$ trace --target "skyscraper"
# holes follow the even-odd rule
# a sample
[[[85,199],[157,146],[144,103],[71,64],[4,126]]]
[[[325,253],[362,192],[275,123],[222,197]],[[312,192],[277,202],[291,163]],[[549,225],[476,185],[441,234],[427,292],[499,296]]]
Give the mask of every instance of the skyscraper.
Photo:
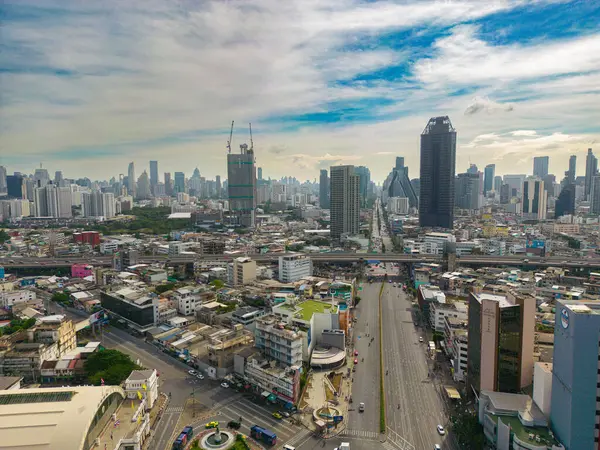
[[[576,172],[576,155],[571,155],[569,159],[569,167],[568,171],[566,174],[570,184],[575,182]]]
[[[478,393],[484,390],[511,393],[517,393],[532,383],[534,362],[533,357],[535,329],[535,317],[536,301],[533,296],[516,294],[508,292],[504,296],[483,292],[481,293],[471,293],[469,297],[468,324],[468,339],[467,378],[469,389]]]
[[[35,187],[45,187],[50,181],[49,173],[48,173],[47,169],[40,168],[35,170],[34,177],[34,181]]]
[[[591,188],[589,197],[590,207],[590,214],[596,214],[600,215],[600,175],[596,175],[592,177]]]
[[[331,238],[338,239],[344,234],[354,235],[359,233],[359,224],[360,208],[359,191],[360,177],[356,174],[355,167],[351,165],[333,166],[330,169],[330,196]]]
[[[554,343],[551,394],[550,424],[558,439],[567,450],[589,449],[599,449],[599,437],[600,409],[597,402],[600,397],[600,376],[599,372],[600,350],[599,342],[600,330],[600,312],[598,303],[581,300],[557,300],[555,307]]]
[[[174,175],[174,184],[173,189],[174,193],[186,192],[185,191],[185,174],[182,172],[175,172]]]
[[[165,194],[169,196],[173,195],[173,184],[171,178],[171,173],[169,172],[165,172],[164,174]]]
[[[215,179],[216,185],[216,198],[219,199],[222,197],[222,190],[221,179],[220,175],[216,175],[216,181]]]
[[[461,209],[476,210],[481,207],[480,200],[480,179],[478,174],[466,173],[457,174],[455,185],[455,194],[456,192],[455,206]]]
[[[534,157],[533,162],[533,175],[540,178],[540,179],[544,179],[548,175],[549,171],[549,156],[542,156],[540,157]]]
[[[137,190],[135,173],[134,162],[130,162],[128,168],[128,192],[134,199],[137,198]]]
[[[456,132],[447,116],[431,118],[421,135],[420,182],[419,215],[419,222],[421,227],[432,227],[453,228],[453,215],[455,195],[454,189],[456,149]]]
[[[138,179],[137,186],[137,198],[142,199],[148,199],[151,197],[150,186],[149,178],[147,172],[144,170]]]
[[[524,181],[523,188],[522,209],[523,217],[528,219],[541,220],[546,219],[547,201],[547,193],[544,188],[544,182],[536,177],[529,177]]]
[[[330,182],[328,173],[329,172],[325,169],[320,170],[319,189],[319,206],[324,209],[328,209],[330,206],[329,202],[330,188]]]
[[[7,195],[8,191],[7,184],[7,172],[5,167],[4,166],[0,166],[0,196],[2,196]]]
[[[369,185],[370,185],[370,175],[371,177],[370,171],[367,167],[363,166],[359,166],[354,169],[359,177],[359,198],[361,207],[365,207],[367,202]]]
[[[575,211],[575,187],[574,183],[569,183],[564,185],[561,191],[555,204],[555,218],[557,219],[564,215],[573,215]]]
[[[54,182],[57,186],[61,186],[64,179],[63,176],[62,171],[55,171],[55,175]]]
[[[494,179],[494,191],[498,194],[500,193],[501,187],[503,183],[502,181],[502,177],[500,176],[495,176]]]
[[[418,196],[409,177],[408,167],[404,166],[404,157],[396,157],[396,165],[384,183],[383,187],[384,191],[382,196],[385,203],[388,198],[399,197],[404,197],[409,199],[409,207],[418,207]]]
[[[150,161],[149,165],[150,167],[150,185],[152,193],[153,195],[155,186],[158,184],[158,162],[156,161]]]
[[[262,180],[263,178],[263,171],[261,167],[258,167],[257,171],[258,175],[258,180]]]
[[[44,188],[35,188],[34,193],[34,215],[38,217],[43,217],[66,218],[71,217],[72,195],[70,187],[60,187],[49,182]]]
[[[12,198],[23,199],[27,199],[26,184],[25,180],[22,175],[8,175],[6,178],[7,186],[7,190],[8,196]],[[32,199],[33,197],[33,189],[32,191]]]
[[[484,187],[483,191],[484,195],[488,192],[492,190],[494,186],[495,168],[495,164],[489,164],[485,167],[484,172]]]
[[[238,225],[249,227],[255,227],[256,189],[256,172],[255,159],[253,149],[249,149],[246,143],[240,146],[240,154],[234,154],[230,153],[227,155],[228,171],[228,189],[229,207],[231,215],[231,219]]]
[[[593,177],[597,174],[598,170],[598,163],[597,159],[594,155],[591,148],[589,148],[586,159],[586,164],[585,185],[584,196],[586,200],[589,200],[591,189],[592,181]]]

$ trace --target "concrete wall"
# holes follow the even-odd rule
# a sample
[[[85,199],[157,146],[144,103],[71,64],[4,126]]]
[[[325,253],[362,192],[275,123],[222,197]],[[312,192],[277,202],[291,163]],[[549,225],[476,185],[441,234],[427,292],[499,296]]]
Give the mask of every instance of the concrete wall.
[[[545,370],[544,363],[536,362],[534,369],[534,373],[533,384],[534,388],[533,393],[533,399],[534,401],[546,417],[549,417],[551,405],[552,381],[552,372]]]
[[[324,330],[321,335],[321,340],[320,345],[327,347],[334,347],[345,351],[345,333],[341,330]]]

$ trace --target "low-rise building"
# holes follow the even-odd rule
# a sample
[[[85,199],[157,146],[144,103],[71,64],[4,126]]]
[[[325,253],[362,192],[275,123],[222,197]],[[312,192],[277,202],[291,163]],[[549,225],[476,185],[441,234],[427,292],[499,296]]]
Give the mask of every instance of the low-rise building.
[[[300,333],[284,323],[274,315],[270,315],[259,318],[256,322],[255,337],[255,346],[263,351],[266,356],[288,366],[301,366],[303,358],[302,350],[303,344],[303,338]]]
[[[464,381],[466,376],[467,369],[468,347],[468,330],[467,319],[461,320],[460,319],[446,316],[444,319],[445,326],[444,335],[444,346],[451,359],[452,371],[453,377],[455,381]]]
[[[233,260],[233,263],[228,265],[228,283],[233,286],[238,286],[248,284],[255,280],[256,280],[256,262],[250,258],[246,257],[240,257]]]
[[[250,358],[245,365],[244,375],[247,381],[263,390],[262,395],[266,397],[273,396],[277,397],[282,403],[291,405],[298,403],[300,392],[300,371],[301,365],[283,366],[276,364],[272,361],[264,359]]]
[[[440,333],[444,333],[445,329],[445,318],[450,317],[467,322],[468,317],[468,309],[465,303],[461,302],[447,303],[442,303],[438,302],[443,298],[441,296],[437,296],[437,301],[431,301],[429,309],[429,321],[432,329]],[[444,296],[443,300],[446,300]]]
[[[127,398],[132,399],[140,399],[144,404],[145,409],[148,410],[152,408],[158,398],[158,374],[156,370],[144,369],[146,370],[134,370],[126,380],[124,388]]]
[[[251,307],[246,307],[239,308],[231,314],[231,319],[234,324],[235,323],[240,324],[246,327],[249,327],[253,325],[257,319],[265,315],[265,311],[262,309]]]
[[[123,320],[131,328],[139,332],[143,332],[155,326],[159,320],[159,299],[157,295],[151,292],[127,287],[113,291],[109,290],[101,293],[101,306],[117,319]]]
[[[285,283],[289,283],[297,281],[307,277],[312,276],[312,262],[309,256],[302,254],[293,254],[289,255],[284,255],[279,257],[279,281]]]

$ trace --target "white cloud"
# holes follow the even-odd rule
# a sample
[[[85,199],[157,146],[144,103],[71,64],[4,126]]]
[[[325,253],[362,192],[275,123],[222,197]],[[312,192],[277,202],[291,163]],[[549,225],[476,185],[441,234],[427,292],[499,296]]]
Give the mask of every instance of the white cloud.
[[[486,97],[475,97],[470,105],[466,109],[464,113],[466,115],[473,115],[481,112],[485,112],[491,114],[498,112],[509,112],[513,111],[514,107],[512,104],[502,104],[498,102],[491,100]]]
[[[534,130],[517,130],[510,133],[513,136],[534,136],[538,133]]]

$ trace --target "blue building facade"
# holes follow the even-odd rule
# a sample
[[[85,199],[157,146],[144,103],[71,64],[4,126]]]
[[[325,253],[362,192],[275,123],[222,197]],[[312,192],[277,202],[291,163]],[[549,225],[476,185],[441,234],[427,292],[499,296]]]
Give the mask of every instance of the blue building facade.
[[[566,450],[599,449],[598,429],[596,424],[600,423],[600,336],[600,302],[578,302],[570,300],[556,301],[555,335],[553,365],[550,424],[559,441],[565,446]]]

